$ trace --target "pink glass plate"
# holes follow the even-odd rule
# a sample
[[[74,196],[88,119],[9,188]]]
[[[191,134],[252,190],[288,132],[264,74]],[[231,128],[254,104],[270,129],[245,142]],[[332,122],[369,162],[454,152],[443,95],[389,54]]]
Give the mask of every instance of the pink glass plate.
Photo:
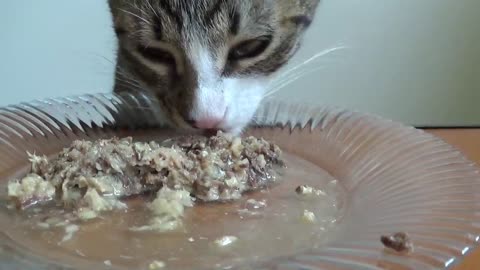
[[[246,133],[275,141],[287,152],[314,163],[336,178],[347,191],[347,197],[344,216],[338,225],[338,234],[320,250],[304,251],[288,256],[269,258],[233,269],[274,269],[281,270],[334,269],[338,270],[355,269],[375,270],[380,269],[449,269],[478,244],[479,239],[480,179],[477,167],[454,148],[440,140],[419,130],[373,116],[329,107],[311,108],[302,105],[288,104],[272,100],[264,102],[255,118],[256,125],[249,128]],[[79,138],[91,139],[123,135],[127,129],[132,133],[152,130],[167,133],[153,99],[142,95],[127,95],[100,94],[25,103],[0,109],[0,180],[7,181],[7,177],[27,166],[26,151],[40,154],[51,154]],[[4,234],[0,233],[0,269],[72,269],[67,262],[57,262],[46,260],[33,251],[20,247]],[[379,240],[380,235],[398,231],[408,232],[414,242],[415,250],[409,254],[386,252]],[[99,269],[106,265],[86,265],[82,268]]]

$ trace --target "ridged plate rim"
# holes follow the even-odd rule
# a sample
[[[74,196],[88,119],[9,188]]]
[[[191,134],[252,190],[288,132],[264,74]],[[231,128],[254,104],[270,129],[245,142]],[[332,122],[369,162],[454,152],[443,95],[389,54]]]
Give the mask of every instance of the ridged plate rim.
[[[41,100],[0,108],[0,155],[7,156],[8,160],[0,164],[0,173],[14,170],[15,164],[25,160],[27,151],[38,148],[41,153],[42,140],[54,138],[65,143],[75,136],[88,134],[92,137],[102,134],[102,130],[108,130],[114,134],[114,129],[123,128],[146,129],[164,127],[166,122],[158,108],[155,99],[143,93],[133,94],[96,94]],[[467,243],[445,239],[431,239],[432,243],[438,247],[427,250],[422,254],[432,254],[432,260],[443,264],[442,269],[451,269],[461,261],[464,256],[477,247],[480,239],[480,199],[475,195],[480,193],[480,178],[477,166],[461,154],[458,150],[436,137],[411,127],[370,114],[362,113],[331,106],[308,106],[270,99],[265,101],[256,113],[253,128],[267,128],[278,127],[292,131],[297,130],[308,130],[308,132],[325,132],[325,138],[333,140],[339,139],[343,136],[358,136],[358,134],[352,135],[353,131],[342,130],[341,124],[347,122],[357,127],[365,122],[372,123],[379,128],[368,131],[359,130],[363,132],[377,132],[380,137],[389,132],[392,137],[403,134],[409,138],[420,140],[412,145],[422,147],[431,146],[439,150],[438,159],[447,163],[434,169],[452,167],[468,179],[464,179],[465,185],[472,184],[471,193],[472,199],[464,202],[470,209],[463,209],[457,205],[455,209],[468,213],[468,218],[460,225],[468,227],[467,231],[451,228],[451,232],[471,240]],[[328,246],[319,254],[305,254],[277,260],[260,265],[255,265],[253,269],[330,269],[327,265],[334,265],[340,269],[383,269],[374,258],[381,258],[394,269],[438,269],[438,264],[430,265],[424,261],[410,259],[402,255],[385,255],[378,247],[378,243],[366,243],[362,248],[346,245]],[[382,166],[378,164],[369,174],[381,173]],[[347,148],[343,154],[347,156],[356,149]],[[462,253],[456,256],[448,254],[460,249]],[[431,232],[441,231],[440,228],[432,228]],[[40,265],[35,264],[32,269],[39,269]],[[347,260],[348,256],[356,256]],[[26,142],[19,145],[19,141]],[[442,174],[449,174],[448,170]],[[45,269],[53,267],[49,265]],[[385,155],[391,154],[386,151]],[[28,266],[22,265],[23,269]]]

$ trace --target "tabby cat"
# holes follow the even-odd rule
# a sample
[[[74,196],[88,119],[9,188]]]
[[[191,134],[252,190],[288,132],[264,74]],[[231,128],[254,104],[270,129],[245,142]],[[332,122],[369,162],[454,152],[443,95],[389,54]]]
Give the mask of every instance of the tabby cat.
[[[301,42],[303,34],[313,19],[319,0],[125,0],[108,0],[118,41],[117,65],[114,91],[146,91],[158,97],[163,110],[173,125],[180,128],[218,129],[237,134],[250,122],[258,106],[265,94],[265,90],[273,74],[293,56]]]

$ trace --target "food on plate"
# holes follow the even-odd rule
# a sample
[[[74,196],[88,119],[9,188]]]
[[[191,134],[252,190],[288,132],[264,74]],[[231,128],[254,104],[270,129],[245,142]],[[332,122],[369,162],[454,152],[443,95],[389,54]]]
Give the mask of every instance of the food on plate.
[[[17,177],[27,176],[24,171],[9,177],[13,196],[4,198],[1,229],[9,234],[15,243],[35,248],[39,256],[55,256],[67,262],[72,258],[91,261],[102,267],[108,266],[129,269],[170,269],[209,268],[228,269],[234,262],[291,254],[297,250],[323,246],[343,213],[343,190],[329,174],[319,166],[292,154],[280,152],[275,146],[260,139],[243,137],[239,140],[226,134],[218,134],[217,138],[192,136],[171,138],[167,141],[156,139],[157,143],[138,143],[134,140],[116,139],[77,142],[55,155],[44,157],[38,153],[31,155],[28,174],[33,178],[24,182]],[[75,168],[74,158],[67,159],[82,145],[102,150],[91,158],[96,161],[92,165],[83,157],[92,153],[87,149],[78,158],[77,162],[85,162]],[[300,184],[323,191],[326,195],[299,195],[294,191]],[[215,167],[219,176],[209,187],[200,179],[212,178],[210,167]],[[225,189],[233,190],[235,186],[245,188],[245,193],[236,190],[242,197],[229,196],[234,192],[220,192]],[[132,138],[147,142],[156,138],[142,132]],[[236,175],[236,181],[221,172],[230,170]],[[219,190],[213,193],[197,188],[197,184],[206,188]],[[234,166],[243,159],[247,159],[248,166]],[[70,168],[65,164],[55,165],[60,159],[70,163]],[[215,152],[214,156],[205,154],[201,151]],[[83,175],[76,174],[77,170],[86,171]],[[289,169],[282,169],[284,160]],[[184,173],[191,175],[198,178],[185,177]],[[163,168],[156,170],[161,161]],[[70,194],[63,197],[65,189]],[[9,182],[4,181],[5,191]],[[141,182],[139,189],[134,182]],[[214,199],[211,194],[220,194]],[[134,153],[125,156],[120,153]],[[122,173],[112,169],[119,168]],[[216,164],[218,158],[222,163]]]
[[[399,232],[389,235],[382,235],[381,237],[381,241],[383,245],[387,248],[388,248],[397,252],[412,252],[413,250],[413,244],[410,239],[407,233],[403,232]]]
[[[314,223],[316,219],[316,217],[314,213],[308,210],[304,210],[304,211],[301,217],[303,222],[308,223]]]
[[[93,141],[78,140],[73,142],[70,147],[64,149],[50,161],[47,157],[30,154],[31,170],[24,178],[11,180],[8,184],[8,196],[20,209],[51,201],[64,204],[66,208],[73,209],[77,217],[82,220],[95,219],[101,212],[128,208],[122,200],[126,197],[148,193],[157,193],[156,199],[146,205],[153,215],[150,224],[132,229],[138,231],[155,229],[159,231],[173,230],[181,224],[184,208],[193,206],[195,200],[205,202],[237,200],[246,192],[260,189],[275,182],[278,169],[283,166],[282,153],[278,146],[263,139],[252,137],[243,138],[235,137],[220,132],[215,136],[210,137],[196,136],[186,136],[168,140],[160,144],[156,142],[135,142],[129,137],[120,139],[116,138]]]
[[[319,189],[317,189],[308,185],[299,185],[295,190],[295,191],[298,195],[307,197],[308,196],[312,196],[314,195],[319,196],[326,195],[325,192]]]

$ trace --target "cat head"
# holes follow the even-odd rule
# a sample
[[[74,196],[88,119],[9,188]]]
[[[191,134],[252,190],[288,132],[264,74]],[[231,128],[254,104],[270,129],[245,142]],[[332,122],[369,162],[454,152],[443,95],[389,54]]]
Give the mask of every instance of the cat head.
[[[271,75],[286,63],[293,56],[300,44],[303,32],[311,23],[319,0],[136,0],[108,0],[113,17],[115,31],[119,40],[115,91],[146,91],[158,97],[167,116],[175,126],[184,128],[219,129],[234,133],[239,131],[249,123],[265,93]]]

